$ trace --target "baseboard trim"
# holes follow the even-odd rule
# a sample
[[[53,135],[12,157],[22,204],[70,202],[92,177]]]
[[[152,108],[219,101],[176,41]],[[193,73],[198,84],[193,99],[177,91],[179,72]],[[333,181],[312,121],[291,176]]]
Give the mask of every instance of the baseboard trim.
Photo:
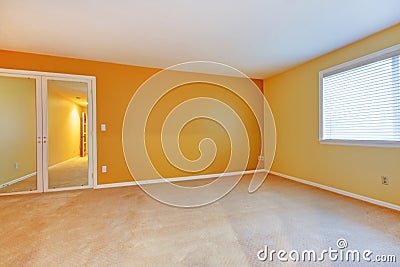
[[[4,188],[11,185],[19,182],[29,178],[36,175],[38,173],[34,172],[16,179],[10,181],[0,185],[0,188]]]
[[[95,189],[108,188],[120,187],[140,185],[151,184],[156,184],[160,183],[171,182],[188,181],[193,180],[208,179],[220,177],[224,177],[238,175],[251,174],[255,173],[266,172],[266,170],[264,169],[259,169],[255,170],[250,170],[244,171],[232,172],[213,174],[190,176],[179,177],[160,179],[156,179],[139,181],[125,182],[105,184],[100,184],[95,187]]]
[[[37,175],[37,172],[34,172],[16,179],[10,181],[3,184],[0,184],[0,189],[4,188],[16,183],[20,182],[33,176]],[[71,158],[53,165],[48,167],[49,170],[59,166],[69,161],[79,158],[81,156],[77,156],[72,158]],[[15,192],[11,193],[13,194],[17,194],[17,192]],[[19,193],[27,193],[25,192],[18,192]],[[1,195],[5,195],[7,194],[3,194]],[[90,186],[89,188],[91,188]]]
[[[299,178],[273,171],[271,171],[268,173],[279,176],[286,179],[292,180],[297,182],[315,187],[342,195],[357,199],[363,201],[374,204],[380,206],[395,210],[400,211],[400,206],[390,203],[374,199],[353,193],[335,188],[328,186],[309,181]]]

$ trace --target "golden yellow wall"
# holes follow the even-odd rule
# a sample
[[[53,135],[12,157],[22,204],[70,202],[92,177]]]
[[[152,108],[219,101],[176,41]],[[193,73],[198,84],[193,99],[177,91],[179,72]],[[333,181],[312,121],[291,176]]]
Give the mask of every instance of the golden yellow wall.
[[[49,86],[48,91],[48,160],[49,167],[80,155],[80,121],[82,109],[80,106],[68,99],[55,92],[52,87]]]
[[[142,166],[141,177],[134,177],[139,180],[146,179],[157,179],[161,176],[166,177],[177,177],[220,173],[225,172],[242,171],[241,166],[247,169],[256,169],[261,148],[261,133],[253,112],[262,118],[263,114],[263,102],[261,98],[251,108],[237,95],[224,87],[204,82],[195,82],[176,87],[163,96],[153,107],[148,119],[145,131],[145,141],[148,155],[154,167],[160,172],[155,176],[151,170],[143,170],[143,166],[146,166],[146,154],[138,158],[138,165]],[[163,144],[160,139],[163,124],[172,110],[184,102],[193,99],[198,99],[203,97],[208,97],[228,104],[239,116],[241,120],[235,120],[231,113],[220,104],[213,106],[201,104],[199,108],[192,106],[188,109],[188,113],[193,113],[198,116],[204,114],[204,109],[213,114],[218,115],[221,121],[218,123],[210,118],[198,118],[185,125],[179,135],[179,146],[184,156],[191,160],[196,160],[201,156],[199,146],[202,139],[209,138],[215,142],[217,152],[214,162],[210,156],[213,154],[211,149],[203,151],[204,162],[212,162],[206,169],[194,172],[186,171],[193,168],[199,170],[202,164],[193,164],[189,168],[185,161],[175,154],[171,162],[184,169],[180,170],[169,162],[163,151],[172,144],[178,143],[176,135],[172,129],[163,131],[163,136],[167,139]],[[168,77],[168,83],[179,84],[179,80],[199,81],[201,80],[217,82],[231,88],[238,86],[251,90],[246,84],[246,79],[235,77],[231,77],[185,72],[169,72]],[[236,154],[231,158],[231,137],[234,147],[242,155],[246,155],[248,142],[250,147],[249,161],[247,165],[241,165],[242,162]],[[138,155],[138,146],[141,142],[125,147],[125,152]],[[137,141],[142,129],[135,124],[130,124],[130,132],[137,136]],[[164,81],[160,84],[145,89],[153,92],[158,91],[165,86]],[[246,135],[239,130],[244,127],[250,136],[249,141]],[[174,121],[180,121],[179,119],[184,113],[174,117]],[[224,123],[230,130],[223,129]],[[149,97],[151,105],[154,102]],[[239,141],[235,143],[235,136]],[[248,97],[255,95],[250,93]],[[183,125],[179,124],[176,129]],[[260,92],[258,96],[263,96]]]
[[[327,145],[319,144],[319,94],[318,77],[319,71],[336,65],[400,43],[400,24],[357,42],[308,62],[285,72],[264,80],[264,91],[275,117],[277,132],[277,148],[275,160],[272,169],[277,172],[307,180],[394,204],[400,205],[400,148],[385,148]],[[391,185],[387,186],[381,184],[381,175],[389,176]]]
[[[98,127],[98,184],[131,181],[130,175],[124,160],[122,148],[122,124],[125,111],[131,97],[137,89],[145,80],[158,71],[157,69],[124,65],[58,57],[15,52],[0,50],[0,68],[20,69],[53,72],[87,75],[97,76],[97,122],[99,127],[101,123],[107,123],[107,131],[102,133]],[[103,164],[109,166],[106,174],[101,173],[100,168]],[[262,82],[259,80],[255,80],[256,84],[262,89]],[[182,142],[185,142],[185,137],[182,137]]]
[[[0,168],[0,185],[17,178],[36,172],[36,109],[35,104],[36,100],[35,91],[35,79],[15,78],[0,76]],[[15,163],[20,164],[16,170]]]

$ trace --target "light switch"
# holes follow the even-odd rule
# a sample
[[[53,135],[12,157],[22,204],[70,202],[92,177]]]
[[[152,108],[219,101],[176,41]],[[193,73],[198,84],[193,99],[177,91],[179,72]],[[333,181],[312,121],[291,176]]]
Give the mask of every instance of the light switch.
[[[106,131],[106,124],[101,124],[101,131],[104,131],[102,132]]]
[[[101,170],[102,168],[102,173],[106,173],[107,171],[107,166],[103,165],[105,166],[102,166]]]

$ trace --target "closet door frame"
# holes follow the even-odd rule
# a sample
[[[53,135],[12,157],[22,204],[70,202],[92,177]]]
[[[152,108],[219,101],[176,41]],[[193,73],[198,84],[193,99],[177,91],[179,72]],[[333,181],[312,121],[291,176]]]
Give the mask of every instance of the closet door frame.
[[[8,69],[0,68],[0,76],[27,78],[35,79],[36,91],[36,116],[37,138],[36,142],[37,152],[37,186],[36,190],[19,192],[4,193],[0,195],[10,195],[34,193],[60,191],[82,189],[93,188],[97,188],[97,136],[96,131],[97,127],[96,120],[96,76],[91,76],[57,73],[22,70]],[[47,80],[58,80],[84,82],[88,83],[88,112],[87,116],[89,129],[88,130],[88,155],[89,159],[88,164],[88,185],[84,186],[69,187],[63,188],[48,189],[48,170],[47,153],[48,149],[47,136]]]
[[[94,179],[93,166],[94,166],[92,158],[93,156],[93,135],[90,133],[93,133],[93,110],[93,99],[92,95],[93,89],[92,81],[90,79],[79,77],[62,77],[58,75],[54,76],[45,75],[41,77],[42,91],[42,103],[44,103],[43,108],[43,152],[43,186],[44,192],[71,190],[90,188],[94,188]],[[48,81],[56,81],[79,82],[87,84],[87,90],[88,102],[87,113],[88,137],[88,184],[83,186],[62,187],[58,188],[49,188],[48,161],[48,114]]]

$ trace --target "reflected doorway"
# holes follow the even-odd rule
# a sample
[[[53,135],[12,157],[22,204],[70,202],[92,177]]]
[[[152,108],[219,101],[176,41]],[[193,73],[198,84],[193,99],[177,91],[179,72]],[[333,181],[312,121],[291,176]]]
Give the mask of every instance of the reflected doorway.
[[[45,79],[45,88],[47,92],[47,148],[48,152],[47,163],[48,167],[47,184],[49,189],[85,186],[89,184],[89,176],[88,167],[89,159],[87,153],[87,126],[86,115],[88,111],[88,83],[84,82],[72,81],[49,79]]]

